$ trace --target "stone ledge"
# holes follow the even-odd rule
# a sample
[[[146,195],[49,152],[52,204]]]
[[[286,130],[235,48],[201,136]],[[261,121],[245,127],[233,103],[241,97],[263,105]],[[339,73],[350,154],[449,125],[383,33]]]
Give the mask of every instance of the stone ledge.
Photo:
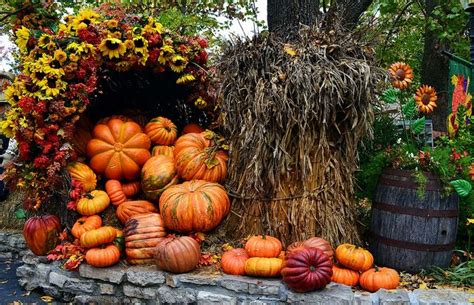
[[[0,259],[18,259],[31,252],[27,247],[25,241],[21,232],[0,232]]]

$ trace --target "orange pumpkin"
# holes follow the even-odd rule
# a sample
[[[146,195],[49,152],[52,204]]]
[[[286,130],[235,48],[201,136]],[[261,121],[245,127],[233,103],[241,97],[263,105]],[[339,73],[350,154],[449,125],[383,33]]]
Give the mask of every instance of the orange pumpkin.
[[[92,248],[97,247],[101,245],[112,243],[116,238],[117,232],[115,228],[108,226],[100,227],[100,228],[88,231],[82,234],[80,238],[80,243],[82,247],[87,248]]]
[[[136,195],[140,192],[141,188],[141,182],[139,181],[135,181],[133,182],[123,183],[122,185],[122,189],[126,197],[130,198]]]
[[[245,271],[246,275],[260,277],[276,277],[280,276],[280,272],[283,266],[283,260],[278,258],[252,257],[246,260],[245,267]]]
[[[43,216],[37,216],[29,218],[25,223],[23,229],[23,235],[27,245],[30,250],[35,254],[39,256],[46,255],[50,250],[54,249],[57,244],[59,240],[59,233],[61,232],[61,228],[60,221],[58,217],[54,215],[45,215]]]
[[[200,133],[205,131],[206,130],[197,124],[193,123],[186,124],[182,131],[182,134],[195,133]]]
[[[373,256],[369,251],[351,244],[342,244],[337,247],[336,252],[336,258],[339,263],[344,266],[352,270],[357,271],[363,271],[367,270],[372,267],[374,260]]]
[[[287,251],[290,252],[295,250],[296,249],[301,248],[312,247],[320,249],[332,260],[332,259],[334,255],[334,251],[332,247],[329,243],[329,242],[322,238],[318,237],[313,237],[301,242],[296,242],[288,246]]]
[[[167,238],[159,243],[156,248],[155,262],[159,269],[175,273],[185,273],[194,270],[198,264],[201,256],[200,247],[196,240],[187,236],[182,236],[180,237],[173,237]]]
[[[188,232],[208,232],[215,228],[223,219],[228,213],[230,209],[230,201],[225,190],[221,185],[200,180],[194,180],[170,187],[160,196],[160,211],[164,221],[165,227],[171,230],[187,233]]]
[[[124,235],[123,231],[119,229],[114,227],[114,228],[116,231],[116,237],[113,243],[113,244],[117,246],[121,252],[125,249],[125,242]]]
[[[107,124],[110,120],[115,119],[119,119],[123,121],[124,122],[133,122],[135,121],[128,116],[124,115],[119,114],[121,115],[112,115],[101,119],[96,123],[99,124]]]
[[[85,259],[88,264],[92,266],[101,268],[110,266],[114,265],[120,261],[120,249],[115,245],[108,245],[103,248],[96,248],[90,249],[86,252]]]
[[[77,212],[84,216],[89,216],[101,213],[103,211],[109,206],[110,200],[106,192],[99,190],[95,190],[85,195],[87,196],[80,199],[77,204]]]
[[[146,162],[142,169],[141,175],[142,187],[143,192],[146,198],[150,200],[157,200],[163,192],[165,190],[171,186],[177,183],[178,179],[176,172],[174,161],[172,157],[162,155],[158,155],[151,158]]]
[[[245,249],[250,257],[258,257],[275,258],[279,256],[282,250],[282,245],[280,241],[276,238],[271,236],[265,235],[260,235],[258,236],[253,236],[247,241],[245,245]]]
[[[160,145],[171,145],[175,142],[177,135],[177,128],[175,124],[170,120],[166,118],[162,117],[158,117],[151,120],[145,127],[145,132],[151,140],[153,144]]]
[[[225,180],[227,173],[227,162],[228,156],[226,152],[215,146],[214,141],[207,138],[208,133],[204,132],[199,134],[195,133],[191,133],[183,135],[176,141],[174,150],[176,166],[178,174],[181,178],[188,181],[197,179],[212,182],[222,182]]]
[[[152,156],[164,155],[169,157],[174,158],[174,146],[170,146],[158,145],[159,146],[154,146],[152,150]]]
[[[375,292],[382,288],[387,289],[396,289],[400,282],[400,277],[397,271],[393,269],[389,268],[381,267],[376,267],[370,269],[366,271],[361,274],[359,279],[360,285],[364,290],[371,292]]]
[[[123,191],[122,189],[122,185],[119,180],[115,180],[111,179],[113,180],[108,180],[105,185],[105,188],[108,195],[112,204],[115,206],[117,206],[121,204],[127,200],[126,196]]]
[[[156,213],[158,212],[154,205],[150,201],[138,200],[136,201],[127,201],[118,206],[116,212],[117,218],[122,222],[120,223],[125,224],[129,218],[135,215],[140,215],[145,214]]]
[[[100,216],[96,215],[91,215],[93,216],[85,216],[78,219],[73,226],[71,230],[72,235],[76,238],[80,238],[82,234],[88,231],[100,228],[102,225],[102,220]]]
[[[82,187],[86,192],[90,192],[96,188],[97,180],[95,173],[87,165],[80,162],[71,162],[67,167],[68,172],[71,176],[71,178],[81,183]]]
[[[333,265],[333,274],[331,280],[331,281],[349,286],[355,286],[358,284],[359,280],[359,273],[355,271],[349,269],[341,268],[335,265]]]
[[[160,242],[164,240],[166,233],[161,216],[155,212],[150,214],[140,215],[135,215],[130,218],[125,225],[124,235],[125,233],[125,250],[127,257],[127,261],[131,264],[149,264],[153,263],[155,248]]]
[[[140,172],[141,167],[151,156],[149,150],[151,145],[150,140],[146,134],[142,133],[141,127],[136,123],[131,121],[125,122],[120,119],[111,119],[105,124],[99,124],[94,128],[93,135],[93,139],[87,144],[87,152],[90,159],[90,166],[96,173],[103,174],[109,179],[120,180],[124,178],[128,180],[133,180],[137,178]]]
[[[224,253],[221,260],[221,265],[224,272],[228,274],[239,275],[245,275],[245,262],[249,257],[245,249],[237,248],[238,249],[233,249]]]

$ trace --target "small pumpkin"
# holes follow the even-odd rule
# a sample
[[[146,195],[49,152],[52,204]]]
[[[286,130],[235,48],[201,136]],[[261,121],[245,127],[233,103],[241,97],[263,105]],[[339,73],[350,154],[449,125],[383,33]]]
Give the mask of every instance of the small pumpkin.
[[[253,236],[249,238],[245,245],[245,249],[250,257],[260,257],[275,258],[279,256],[282,250],[282,245],[280,241],[276,238],[271,236],[265,235],[259,235],[257,236]]]
[[[167,229],[185,233],[192,232],[207,232],[213,230],[223,219],[228,213],[230,209],[230,200],[225,190],[221,185],[200,180],[194,180],[170,187],[164,191],[160,198],[160,211]]]
[[[175,273],[185,273],[194,270],[197,266],[201,257],[200,246],[197,241],[190,237],[186,236],[182,236],[180,237],[170,237],[159,243],[156,248],[155,262],[159,269]]]
[[[351,244],[342,244],[337,247],[336,252],[336,258],[339,263],[344,266],[352,270],[357,271],[364,271],[369,269],[373,266],[374,259],[372,255],[369,251]]]
[[[116,213],[117,217],[123,225],[125,224],[130,217],[136,215],[148,214],[152,213],[156,213],[158,212],[154,205],[150,201],[138,200],[136,201],[127,201],[118,206]]]
[[[23,229],[23,235],[25,240],[28,247],[35,255],[42,256],[47,254],[50,250],[54,249],[58,242],[59,233],[61,232],[61,228],[60,221],[58,217],[54,215],[46,215],[42,216],[38,216],[29,218],[25,223]]]
[[[154,146],[152,150],[152,156],[164,155],[169,157],[174,158],[174,146],[170,146],[158,145],[159,146]]]
[[[140,192],[141,188],[141,182],[139,181],[135,181],[133,182],[123,183],[122,186],[122,190],[128,199],[136,195]]]
[[[193,123],[186,124],[182,131],[182,134],[195,133],[200,133],[205,131],[206,130],[197,124]]]
[[[127,198],[124,192],[123,193],[122,185],[119,180],[115,180],[111,179],[113,180],[108,180],[105,184],[105,188],[111,202],[114,206],[118,206],[128,200],[127,199]]]
[[[67,167],[67,169],[72,179],[73,179],[81,183],[82,187],[84,191],[89,192],[95,189],[97,184],[97,179],[95,174],[90,167],[83,163],[79,162],[71,162]]]
[[[100,227],[100,228],[88,231],[82,234],[80,238],[80,243],[82,247],[87,248],[92,248],[97,247],[101,245],[112,243],[115,239],[117,235],[116,229],[110,226]]]
[[[249,257],[245,249],[240,248],[236,248],[228,251],[223,254],[221,261],[221,265],[224,272],[228,274],[237,275],[245,275],[245,262]]]
[[[160,145],[171,145],[175,142],[177,135],[177,128],[175,124],[170,120],[166,118],[162,117],[158,117],[151,120],[145,127],[145,132],[151,140],[153,144]]]
[[[333,268],[333,274],[331,280],[331,281],[349,286],[355,286],[358,284],[359,280],[359,276],[360,276],[358,272],[348,269],[338,267],[338,266],[334,265]]]
[[[109,206],[110,200],[106,192],[99,190],[95,190],[86,194],[86,197],[80,199],[77,204],[77,212],[84,216],[89,216],[101,213],[103,211]]]
[[[297,292],[308,292],[324,288],[331,281],[332,273],[332,262],[326,254],[321,250],[317,248],[303,248],[288,253],[283,267],[281,272],[284,282],[293,290]]]
[[[250,276],[263,277],[276,277],[280,276],[280,272],[283,265],[283,260],[278,258],[268,258],[256,257],[252,257],[247,259],[245,263],[245,274]]]
[[[396,289],[400,282],[400,277],[397,271],[393,269],[384,267],[376,267],[365,271],[360,276],[359,282],[361,287],[365,290],[371,292],[375,292],[382,288],[387,289]]]
[[[158,200],[161,194],[168,188],[173,185],[177,183],[178,179],[174,162],[174,158],[163,155],[159,155],[151,158],[146,162],[142,169],[141,173],[142,189],[145,196],[148,200]]]
[[[90,249],[86,252],[85,259],[88,264],[92,266],[101,268],[110,266],[114,265],[120,261],[120,249],[115,245],[108,245],[102,248],[94,248]]]
[[[100,228],[102,225],[102,220],[100,216],[96,215],[91,215],[93,216],[84,216],[78,219],[74,224],[71,230],[72,235],[76,238],[80,239],[81,235],[86,232],[92,230]]]
[[[288,252],[290,252],[296,249],[308,247],[312,247],[321,249],[330,259],[332,259],[334,255],[334,251],[332,247],[329,243],[329,242],[322,238],[318,237],[313,237],[301,242],[296,242],[288,246],[287,251]]]

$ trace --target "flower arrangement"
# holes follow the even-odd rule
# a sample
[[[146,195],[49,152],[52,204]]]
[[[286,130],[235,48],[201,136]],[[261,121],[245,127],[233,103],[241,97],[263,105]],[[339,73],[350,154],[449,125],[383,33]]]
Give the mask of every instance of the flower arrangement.
[[[40,25],[36,28],[27,24],[16,23],[14,30],[15,41],[19,49],[21,73],[16,77],[12,85],[5,90],[5,96],[11,107],[6,114],[6,119],[0,122],[0,132],[17,140],[19,148],[19,158],[5,172],[6,179],[13,185],[25,191],[25,207],[37,210],[41,204],[49,199],[57,186],[63,183],[64,178],[61,174],[68,163],[75,160],[76,156],[70,144],[76,125],[82,113],[86,110],[98,88],[98,80],[103,69],[120,72],[148,69],[157,74],[168,72],[174,76],[178,85],[187,86],[190,90],[188,101],[203,110],[216,111],[207,64],[206,40],[200,37],[189,37],[170,32],[152,17],[131,15],[123,9],[106,7],[105,9],[83,9],[77,15],[69,16],[55,29]],[[21,20],[26,18],[29,23],[32,19],[22,15]],[[37,14],[31,10],[30,15]]]

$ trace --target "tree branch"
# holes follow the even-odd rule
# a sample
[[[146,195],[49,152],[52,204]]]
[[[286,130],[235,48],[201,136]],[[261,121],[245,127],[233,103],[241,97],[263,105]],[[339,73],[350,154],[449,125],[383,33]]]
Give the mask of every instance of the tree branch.
[[[329,11],[330,13],[334,13],[337,11],[342,11],[342,21],[347,27],[352,28],[356,26],[359,20],[362,15],[369,7],[372,4],[373,0],[336,0],[334,4],[332,5]]]

